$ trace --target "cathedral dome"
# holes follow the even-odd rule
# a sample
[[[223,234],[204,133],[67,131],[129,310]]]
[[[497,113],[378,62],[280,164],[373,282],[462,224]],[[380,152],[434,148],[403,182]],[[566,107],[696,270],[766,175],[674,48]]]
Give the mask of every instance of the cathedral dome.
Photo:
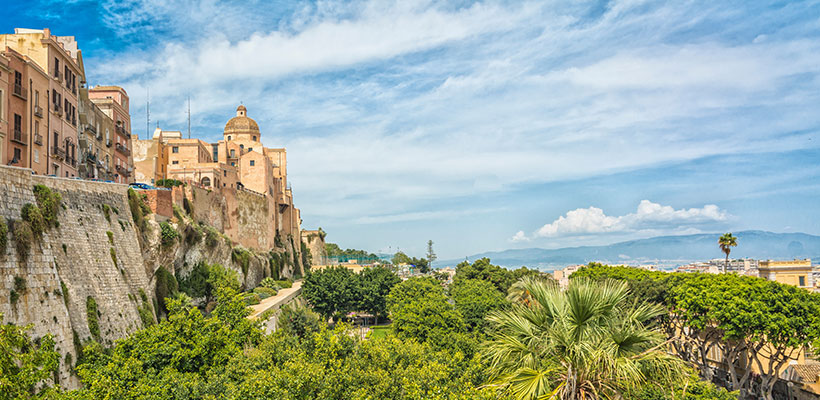
[[[247,109],[241,104],[237,109],[237,113],[235,117],[231,118],[227,123],[224,129],[224,135],[232,135],[251,134],[257,137],[260,133],[258,125],[255,121],[247,116]]]

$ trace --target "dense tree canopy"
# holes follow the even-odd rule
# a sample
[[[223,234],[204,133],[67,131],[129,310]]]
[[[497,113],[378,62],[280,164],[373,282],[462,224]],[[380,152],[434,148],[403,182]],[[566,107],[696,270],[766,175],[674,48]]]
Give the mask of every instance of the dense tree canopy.
[[[512,284],[524,276],[535,275],[539,274],[538,270],[533,270],[522,267],[516,270],[511,270],[492,264],[488,258],[481,258],[471,264],[466,261],[459,263],[456,268],[456,274],[454,278],[454,284],[457,285],[463,280],[475,279],[490,282],[496,287],[498,291],[506,295],[508,290]]]
[[[38,384],[50,377],[57,370],[59,363],[59,355],[55,350],[55,343],[51,335],[39,339],[38,343],[34,343],[28,335],[30,327],[19,327],[14,325],[1,323],[4,315],[0,314],[0,399],[25,399],[48,398],[54,393],[50,390],[46,390],[35,395],[35,389],[39,388]]]

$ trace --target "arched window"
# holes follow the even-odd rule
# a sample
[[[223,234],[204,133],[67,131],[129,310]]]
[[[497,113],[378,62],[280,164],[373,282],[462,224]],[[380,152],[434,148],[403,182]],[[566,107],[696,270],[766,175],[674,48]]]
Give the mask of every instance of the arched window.
[[[230,152],[230,156],[231,158],[235,158],[235,149],[231,149]]]
[[[244,149],[244,145],[242,144],[240,144],[240,149]]]
[[[211,184],[210,178],[208,177],[203,177],[201,180],[201,185],[207,187],[209,187]]]

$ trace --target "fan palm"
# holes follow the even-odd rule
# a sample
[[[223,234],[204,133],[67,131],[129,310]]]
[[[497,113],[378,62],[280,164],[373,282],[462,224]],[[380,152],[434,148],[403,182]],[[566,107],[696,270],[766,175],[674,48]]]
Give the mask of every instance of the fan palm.
[[[560,399],[564,400],[614,398],[651,378],[654,381],[680,379],[682,362],[665,351],[665,335],[653,324],[654,320],[666,311],[660,306],[647,303],[636,303],[628,299],[628,290],[625,282],[613,281],[596,282],[579,279],[572,280],[565,292],[553,281],[530,279],[521,281],[516,287],[518,301],[510,309],[494,312],[488,316],[491,326],[489,341],[485,343],[483,353],[490,364],[493,377],[490,384],[508,390],[519,399]]]
[[[719,246],[722,251],[726,254],[726,260],[723,269],[724,274],[728,266],[729,255],[731,251],[731,247],[737,246],[737,238],[730,233],[725,234],[721,235],[718,241]]]

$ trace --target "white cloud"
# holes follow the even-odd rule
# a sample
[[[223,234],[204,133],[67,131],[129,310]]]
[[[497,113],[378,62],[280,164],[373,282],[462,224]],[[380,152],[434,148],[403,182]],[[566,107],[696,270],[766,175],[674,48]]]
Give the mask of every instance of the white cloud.
[[[544,225],[533,233],[531,238],[526,237],[523,231],[517,232],[511,240],[518,241],[547,237],[563,237],[617,233],[631,233],[643,231],[650,231],[654,233],[660,233],[673,230],[677,233],[686,234],[700,232],[695,226],[702,225],[707,226],[725,222],[730,218],[729,214],[715,205],[711,204],[698,208],[676,209],[646,200],[641,200],[635,212],[619,216],[607,216],[602,209],[596,207],[582,208],[569,211],[552,222]]]

